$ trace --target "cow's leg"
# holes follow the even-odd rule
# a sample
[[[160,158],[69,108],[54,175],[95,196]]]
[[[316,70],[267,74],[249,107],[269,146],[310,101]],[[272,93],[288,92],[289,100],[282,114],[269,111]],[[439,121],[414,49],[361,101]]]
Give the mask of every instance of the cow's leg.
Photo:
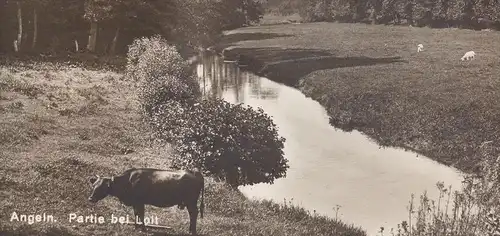
[[[135,226],[136,230],[139,226],[137,224],[137,219],[141,223],[143,224],[140,226],[143,231],[147,230],[144,224],[144,220],[145,208],[144,204],[134,205],[134,214],[136,218],[135,221]]]
[[[193,236],[197,234],[196,230],[196,226],[197,222],[198,212],[197,203],[195,202],[193,203],[187,204],[188,214],[189,212],[190,222],[189,230]]]

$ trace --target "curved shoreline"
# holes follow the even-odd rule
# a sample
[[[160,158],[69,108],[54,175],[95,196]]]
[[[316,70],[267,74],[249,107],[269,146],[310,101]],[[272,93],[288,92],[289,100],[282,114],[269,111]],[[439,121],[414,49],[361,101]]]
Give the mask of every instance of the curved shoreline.
[[[312,88],[304,86],[304,78],[300,78],[298,84],[286,84],[282,78],[275,75],[281,75],[288,74],[288,72],[280,68],[274,68],[267,66],[265,61],[260,60],[248,53],[246,53],[239,48],[234,48],[233,50],[229,51],[218,50],[217,52],[224,57],[235,58],[236,55],[244,55],[247,63],[251,65],[244,68],[259,76],[265,77],[271,80],[297,89],[303,93],[307,97],[318,102],[327,110],[330,117],[330,124],[335,128],[343,130],[341,131],[349,132],[356,130],[365,135],[379,145],[383,147],[386,146],[396,148],[401,148],[407,151],[411,151],[427,157],[442,164],[453,167],[456,167],[440,159],[432,158],[433,152],[420,148],[418,142],[400,143],[396,142],[388,144],[383,142],[385,141],[380,138],[380,134],[374,134],[370,129],[367,123],[349,121],[344,124],[335,120],[336,117],[332,115],[329,111],[333,105],[328,103],[327,99],[322,99],[322,94],[315,95]]]
[[[319,102],[328,112],[331,124],[335,127],[349,132],[355,129],[366,135],[382,146],[390,146],[413,151],[446,165],[454,167],[466,173],[478,172],[478,161],[483,158],[480,148],[484,142],[495,141],[495,130],[500,129],[497,125],[491,132],[480,132],[489,121],[484,121],[481,111],[497,113],[495,107],[487,107],[487,103],[477,105],[478,98],[469,103],[455,104],[445,100],[438,102],[419,105],[426,102],[425,98],[416,98],[414,102],[400,96],[391,89],[411,89],[411,87],[398,88],[393,81],[384,81],[384,73],[377,68],[388,68],[394,70],[414,62],[407,61],[416,55],[404,56],[404,60],[397,56],[373,57],[338,57],[334,55],[328,55],[330,49],[322,50],[311,50],[290,40],[293,46],[275,47],[280,42],[286,43],[286,37],[296,39],[303,36],[301,32],[294,28],[302,27],[302,31],[318,26],[342,27],[342,24],[311,23],[298,26],[278,26],[289,28],[282,30],[276,26],[243,28],[231,31],[227,38],[231,38],[229,43],[222,41],[215,50],[227,58],[238,59],[248,66],[244,68],[260,76],[298,89],[308,97]],[[382,79],[371,92],[351,81],[350,74],[353,78],[379,75]],[[361,75],[353,73],[348,69],[352,66],[368,72]],[[433,84],[422,86],[422,90],[433,89]],[[456,96],[462,92],[460,86],[455,86]],[[331,77],[347,76],[343,78],[336,78],[333,83]],[[393,103],[403,103],[402,109]],[[481,110],[474,110],[474,108],[482,105]],[[238,34],[242,35],[238,40],[234,40]],[[418,29],[420,30],[435,31],[435,29]],[[370,26],[355,26],[365,29]],[[322,32],[318,31],[316,36],[321,36]],[[328,63],[336,66],[323,66]],[[298,51],[305,55],[297,55]],[[260,35],[258,40],[254,35]],[[384,85],[388,92],[384,92]],[[494,101],[494,97],[487,97]],[[316,45],[308,45],[309,48]],[[366,83],[367,79],[360,83]],[[402,94],[406,92],[397,91]]]

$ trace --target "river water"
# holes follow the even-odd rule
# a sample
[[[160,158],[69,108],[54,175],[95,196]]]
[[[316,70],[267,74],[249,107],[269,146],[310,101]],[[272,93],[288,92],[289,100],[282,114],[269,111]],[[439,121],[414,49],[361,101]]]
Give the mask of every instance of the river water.
[[[416,197],[416,201],[425,190],[432,199],[438,198],[437,181],[443,181],[446,186],[452,185],[454,190],[460,188],[462,179],[461,174],[456,170],[414,153],[392,148],[381,148],[362,134],[356,131],[349,133],[338,130],[331,126],[326,111],[318,102],[306,97],[298,90],[272,81],[241,70],[233,63],[224,63],[222,59],[212,56],[205,56],[197,65],[196,69],[203,94],[207,97],[222,98],[231,103],[242,103],[261,108],[270,115],[279,128],[279,134],[286,138],[284,152],[290,166],[286,178],[276,180],[274,184],[261,184],[239,188],[249,198],[271,199],[277,202],[290,201],[311,211],[338,218],[347,223],[359,226],[367,230],[368,235],[375,235],[382,225],[386,230],[409,218],[407,208],[412,192]]]

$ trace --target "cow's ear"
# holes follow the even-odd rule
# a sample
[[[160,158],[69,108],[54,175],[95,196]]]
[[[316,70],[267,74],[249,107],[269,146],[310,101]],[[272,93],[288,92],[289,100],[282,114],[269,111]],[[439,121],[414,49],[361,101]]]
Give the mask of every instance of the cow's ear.
[[[93,184],[97,181],[97,177],[93,176],[89,178],[90,183]]]

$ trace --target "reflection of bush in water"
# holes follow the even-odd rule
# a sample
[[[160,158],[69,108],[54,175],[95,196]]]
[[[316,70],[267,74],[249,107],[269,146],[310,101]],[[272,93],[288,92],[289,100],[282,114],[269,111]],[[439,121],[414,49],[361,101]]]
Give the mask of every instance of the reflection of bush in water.
[[[203,64],[201,64],[199,75],[200,86],[205,97],[212,98],[222,98],[222,91],[226,91],[229,89],[233,89],[236,99],[236,103],[245,102],[243,101],[244,87],[247,82],[250,86],[250,94],[261,99],[275,99],[279,96],[275,87],[263,87],[261,83],[261,78],[246,71],[242,71],[236,64],[228,63],[224,63],[220,57],[213,56],[203,58]],[[212,73],[213,70],[216,73]]]

